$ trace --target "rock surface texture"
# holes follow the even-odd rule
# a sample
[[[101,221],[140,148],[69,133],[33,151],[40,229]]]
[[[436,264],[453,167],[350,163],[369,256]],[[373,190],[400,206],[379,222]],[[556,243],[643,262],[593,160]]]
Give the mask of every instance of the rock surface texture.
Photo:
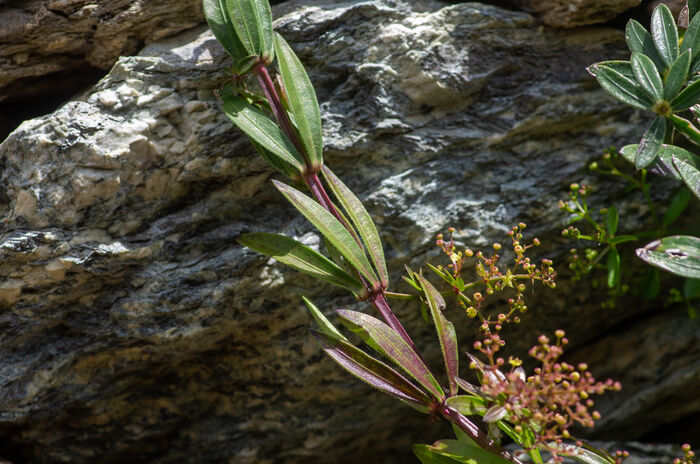
[[[513,0],[514,4],[526,10],[537,14],[544,23],[551,26],[567,28],[604,22],[612,19],[619,14],[640,4],[642,0]]]
[[[336,307],[364,307],[343,294],[241,248],[235,239],[246,231],[279,231],[316,245],[320,240],[271,187],[268,179],[275,176],[223,114],[212,92],[224,82],[227,56],[203,26],[147,47],[137,56],[123,57],[94,89],[47,116],[24,122],[0,147],[0,454],[16,462],[185,463],[411,463],[410,444],[445,437],[449,431],[355,381],[324,357],[308,332],[310,324],[299,297],[306,294],[328,313]],[[532,16],[475,3],[453,5],[379,0],[375,1],[284,6],[276,25],[308,67],[322,106],[327,163],[365,200],[382,234],[396,290],[406,291],[399,278],[403,263],[418,267],[433,255],[434,234],[457,225],[460,240],[476,248],[504,239],[508,228],[521,220],[543,241],[542,257],[555,257],[571,245],[558,237],[563,219],[556,206],[571,182],[580,178],[587,160],[604,148],[638,139],[644,119],[606,96],[584,70],[592,62],[626,56],[622,31],[600,28],[564,32],[540,27]],[[612,329],[631,337],[639,330],[624,321],[645,322],[643,304],[602,311],[596,299],[563,282],[557,292],[539,289],[522,327],[522,347],[531,345],[540,331],[564,328],[575,344],[597,339],[597,351],[626,350],[628,357],[595,359],[609,373],[635,369],[644,334],[633,345],[618,347],[618,337],[601,337]],[[664,386],[645,381],[640,387],[633,382],[620,395],[648,399],[635,403],[611,400],[603,411],[633,439],[649,431],[638,416],[645,410],[662,424],[699,413],[697,401],[671,413],[667,405],[647,401],[664,394]],[[687,352],[672,344],[654,345],[645,365],[651,379],[669,367],[665,356],[674,356],[673,392],[691,392],[698,382],[697,330],[682,331]],[[415,307],[398,307],[398,312],[433,358],[438,347]],[[655,329],[668,336],[688,319],[679,311],[667,313]],[[631,200],[618,207],[632,228],[647,212]],[[464,323],[460,332],[468,344],[475,328]],[[620,187],[602,185],[603,202]],[[454,308],[450,318],[466,319]]]

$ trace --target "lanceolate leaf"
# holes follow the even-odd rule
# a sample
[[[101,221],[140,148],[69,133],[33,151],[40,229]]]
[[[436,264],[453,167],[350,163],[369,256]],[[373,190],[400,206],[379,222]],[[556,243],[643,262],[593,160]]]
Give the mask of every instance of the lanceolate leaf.
[[[324,333],[312,330],[312,333],[318,337],[326,353],[343,368],[356,377],[374,387],[392,396],[401,400],[422,412],[426,412],[431,402],[430,397],[393,369],[379,360],[368,355],[353,345]]]
[[[605,222],[605,226],[607,231],[610,236],[614,236],[617,230],[619,218],[618,212],[615,206],[611,206],[608,210],[606,214]]]
[[[302,298],[313,318],[317,324],[320,332],[325,334],[332,338],[340,340],[349,343],[349,340],[341,334],[323,314],[310,300],[303,296]]]
[[[651,27],[652,35],[656,48],[667,67],[672,65],[678,56],[678,33],[673,16],[669,8],[665,4],[661,3],[655,9],[652,15]]]
[[[635,78],[631,63],[630,61],[620,61],[614,60],[612,61],[605,61],[597,63],[597,65],[604,66],[613,70],[621,74],[631,80],[634,80]]]
[[[700,80],[698,80],[688,86],[671,101],[672,110],[675,112],[687,109],[700,101]]]
[[[270,62],[274,56],[272,21],[270,7],[268,1],[253,0],[225,0],[230,20],[240,41],[247,52],[246,55],[251,55],[266,56]]]
[[[430,450],[444,456],[456,459],[461,463],[467,463],[472,464],[474,460],[479,464],[511,464],[510,461],[489,452],[479,447],[473,446],[461,441],[455,440],[440,440],[430,447]]]
[[[282,158],[268,150],[251,138],[251,142],[257,151],[266,162],[288,178],[296,180],[301,178],[301,174],[295,166],[287,162]]]
[[[293,239],[280,234],[266,233],[252,233],[241,235],[238,242],[260,253],[271,257],[300,271],[327,282],[347,289],[354,292],[359,292],[363,290],[363,286],[359,281],[322,255],[310,248]]]
[[[237,60],[247,55],[245,48],[236,35],[232,24],[228,16],[227,10],[223,0],[203,0],[203,8],[206,19],[214,35],[232,57]]]
[[[386,324],[376,318],[360,312],[345,310],[337,310],[337,314],[341,318],[341,322],[349,329],[357,334],[366,343],[391,360],[417,381],[421,386],[429,391],[437,398],[444,398],[444,392],[420,357],[416,353],[399,334]]]
[[[607,282],[608,288],[616,288],[620,281],[620,258],[619,254],[616,249],[612,248],[609,252],[607,262],[607,269],[608,273],[607,278]]]
[[[666,119],[662,116],[657,116],[641,139],[635,159],[635,166],[639,169],[646,167],[655,159],[660,148],[664,140],[666,132]]]
[[[385,288],[388,284],[388,274],[381,241],[375,225],[362,203],[344,183],[329,169],[323,165],[323,174],[335,196],[344,208],[362,238],[362,240],[369,253],[381,281]]]
[[[700,171],[689,162],[680,158],[673,156],[672,159],[673,164],[679,174],[692,193],[700,200]]]
[[[625,34],[626,41],[631,52],[634,53],[641,53],[653,60],[660,73],[665,67],[664,62],[659,56],[654,44],[654,41],[651,35],[642,25],[635,20],[630,20],[627,24]]]
[[[619,100],[631,106],[645,110],[650,110],[652,106],[652,102],[643,90],[634,82],[628,78],[610,68],[596,64],[589,67],[588,69],[596,78],[603,89]]]
[[[682,187],[671,200],[663,218],[663,225],[667,226],[674,222],[678,218],[688,205],[692,197],[689,188]],[[677,158],[675,162],[680,162]]]
[[[557,450],[561,454],[584,464],[613,464],[616,460],[606,458],[600,454],[595,453],[587,449],[570,444],[550,442],[548,445]]]
[[[644,247],[636,250],[636,253],[639,258],[652,265],[658,267],[674,274],[689,278],[700,279],[700,237],[677,235],[664,238],[651,242]]]
[[[445,302],[441,295],[429,281],[423,277],[419,276],[420,283],[426,296],[426,299],[431,312],[433,322],[436,329],[441,348],[450,386],[450,395],[457,395],[459,386],[457,382],[459,361],[458,354],[458,345],[456,333],[453,324],[446,319],[442,311],[445,307]]]
[[[304,164],[302,159],[289,139],[267,115],[242,99],[230,94],[222,95],[223,103],[223,110],[229,118],[255,142],[280,159],[272,165],[284,172],[280,167],[286,164],[291,166],[301,174]]]
[[[696,15],[690,22],[689,26],[685,34],[680,48],[681,52],[689,50],[691,51],[691,62],[697,57],[700,52],[700,15]]]
[[[364,253],[345,227],[330,213],[318,203],[294,188],[277,181],[272,180],[274,185],[337,249],[364,277],[374,284],[378,282],[377,277],[371,267]]]
[[[640,53],[633,53],[631,59],[632,68],[636,79],[646,93],[655,102],[661,100],[663,97],[663,82],[660,77],[659,73],[651,59]]]
[[[674,127],[676,129],[680,132],[689,140],[695,144],[700,146],[700,130],[689,121],[681,117],[671,114],[668,118]]]
[[[653,173],[667,177],[672,177],[682,181],[680,174],[677,171],[673,164],[672,155],[685,161],[700,170],[700,157],[682,148],[672,145],[662,145],[659,149],[657,159],[649,168]],[[633,163],[638,147],[637,143],[623,147],[620,152],[626,160]]]
[[[466,460],[460,460],[445,456],[431,450],[429,445],[415,444],[413,447],[413,452],[422,464],[464,464],[462,463],[476,464],[476,461]]]
[[[283,83],[296,124],[312,165],[319,168],[323,163],[323,153],[321,120],[319,107],[314,89],[303,66],[289,45],[279,34],[275,33],[275,50]]]
[[[446,402],[449,406],[453,408],[462,414],[467,416],[474,415],[483,415],[487,410],[486,403],[484,399],[480,397],[469,395],[459,395],[457,396],[453,396],[447,399]]]
[[[663,96],[665,100],[670,101],[674,98],[679,91],[686,80],[691,60],[690,53],[689,51],[684,51],[678,58],[671,67],[667,76],[664,86]]]

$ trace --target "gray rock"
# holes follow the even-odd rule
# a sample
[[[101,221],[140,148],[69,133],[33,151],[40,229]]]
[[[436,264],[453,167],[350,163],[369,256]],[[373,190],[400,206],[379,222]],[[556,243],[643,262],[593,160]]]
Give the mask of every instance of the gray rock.
[[[605,22],[612,19],[621,13],[640,4],[642,0],[513,0],[514,4],[526,10],[537,14],[544,23],[551,26],[567,28]]]
[[[94,89],[47,116],[25,122],[1,145],[0,192],[0,432],[9,456],[33,462],[290,463],[410,462],[410,444],[445,437],[450,431],[360,384],[323,357],[308,331],[309,321],[299,298],[304,293],[328,313],[336,307],[364,308],[349,297],[241,248],[235,239],[245,231],[280,231],[317,244],[318,237],[270,187],[272,173],[222,113],[212,92],[227,79],[222,69],[230,62],[205,27],[147,46],[138,56],[123,57]],[[521,220],[543,241],[542,256],[555,257],[571,245],[558,237],[563,219],[556,205],[588,160],[603,148],[638,139],[645,117],[620,106],[602,92],[584,70],[592,62],[626,56],[622,32],[606,28],[564,32],[540,28],[532,16],[475,3],[454,5],[379,0],[375,1],[283,6],[289,12],[275,23],[307,65],[322,106],[327,163],[365,200],[381,231],[393,276],[393,289],[406,291],[399,278],[404,263],[417,267],[434,256],[433,235],[452,224],[460,228],[458,238],[474,248],[503,240],[507,228]],[[644,322],[644,305],[630,305],[609,313],[564,280],[556,292],[539,291],[512,346],[527,347],[540,331],[562,327],[580,345],[633,318]],[[397,311],[432,360],[437,346],[415,307],[397,305]],[[646,218],[634,197],[622,206],[626,227],[636,227]],[[611,404],[603,412],[633,430],[639,417]],[[698,365],[681,355],[676,365],[691,390]],[[452,309],[467,344],[475,329]],[[616,195],[619,186],[600,184],[602,205]],[[632,396],[655,387],[633,383],[624,392]],[[648,368],[659,373],[661,357]],[[683,312],[666,316],[687,321]]]

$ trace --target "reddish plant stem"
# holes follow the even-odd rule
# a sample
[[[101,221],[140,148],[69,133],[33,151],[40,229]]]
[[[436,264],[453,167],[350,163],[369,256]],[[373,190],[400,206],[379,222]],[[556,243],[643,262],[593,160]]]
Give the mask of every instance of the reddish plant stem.
[[[482,448],[514,464],[522,464],[522,462],[513,455],[504,450],[503,448],[492,440],[471,421],[456,410],[447,405],[443,404],[438,409],[441,415],[458,427],[463,431]]]
[[[386,321],[389,326],[403,338],[418,356],[422,358],[419,353],[412,340],[402,325],[389,306],[382,291],[377,293],[371,294],[369,300]]]

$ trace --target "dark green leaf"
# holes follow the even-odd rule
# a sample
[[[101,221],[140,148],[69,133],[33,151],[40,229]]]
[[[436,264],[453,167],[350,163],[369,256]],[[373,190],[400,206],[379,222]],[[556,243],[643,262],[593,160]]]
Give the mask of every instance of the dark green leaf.
[[[700,279],[686,279],[684,283],[683,291],[683,295],[686,300],[690,300],[700,298]]]
[[[604,66],[613,70],[621,74],[631,80],[635,80],[635,76],[633,71],[632,66],[630,61],[625,61],[614,60],[610,61],[606,61],[595,63],[600,66]]]
[[[633,70],[636,80],[649,97],[655,102],[663,99],[663,82],[658,71],[651,59],[640,53],[633,53],[631,57],[632,70]]]
[[[620,281],[620,257],[618,252],[613,248],[608,252],[607,267],[608,274],[607,277],[607,282],[608,288],[616,288]]]
[[[674,128],[680,132],[690,141],[697,145],[700,145],[700,130],[689,121],[673,114],[668,117]]]
[[[641,293],[643,297],[648,300],[652,300],[658,296],[660,290],[659,269],[654,267],[649,267],[648,271],[646,275],[642,284],[642,289]]]
[[[251,55],[240,59],[236,63],[235,68],[235,72],[242,75],[248,72],[258,60],[258,55]]]
[[[689,162],[683,159],[673,156],[672,159],[673,164],[679,174],[686,185],[695,196],[700,200],[700,171]]]
[[[322,332],[312,330],[313,334],[319,338],[325,352],[342,367],[350,373],[368,384],[390,395],[403,401],[410,406],[422,412],[427,412],[427,406],[431,403],[431,399],[421,390],[389,366],[379,360],[375,359],[353,345]]]
[[[319,107],[314,89],[302,64],[289,45],[279,34],[275,33],[275,49],[283,84],[296,125],[307,152],[312,165],[317,168],[323,164],[323,149],[321,120]]]
[[[356,334],[366,343],[399,366],[422,386],[429,391],[437,398],[444,398],[444,392],[420,357],[397,332],[383,322],[369,315],[355,311],[343,310],[337,310],[338,315],[345,326]]]
[[[697,279],[700,278],[700,238],[691,236],[675,235],[651,242],[644,247],[636,250],[636,253],[639,258],[652,265],[677,275],[689,278]]]
[[[655,46],[666,66],[671,66],[678,56],[678,33],[673,16],[669,8],[665,4],[661,3],[653,11],[651,25],[651,31]]]
[[[303,170],[303,161],[291,142],[275,123],[261,111],[240,98],[230,94],[222,95],[223,103],[223,109],[226,115],[255,142],[280,159],[273,165],[279,169],[279,166],[287,165],[291,166],[300,174]]]
[[[274,57],[273,35],[271,11],[268,0],[225,0],[229,17],[238,38],[247,52],[246,55],[257,55],[261,57],[265,57],[267,62],[271,62]]]
[[[689,163],[700,170],[700,157],[682,148],[672,145],[664,145],[660,147],[656,161],[650,166],[650,170],[656,174],[667,177],[671,177],[682,180],[680,175],[673,165],[672,156],[682,159]],[[634,144],[623,147],[620,152],[625,159],[633,163],[639,145]]]
[[[385,261],[384,254],[380,238],[375,225],[362,203],[342,181],[325,166],[323,166],[323,174],[335,196],[341,204],[349,216],[353,224],[357,229],[372,260],[375,268],[385,288],[388,284],[388,273]]]
[[[684,51],[678,58],[671,67],[666,78],[663,94],[664,99],[671,102],[685,82],[688,74],[691,57],[689,51]]]
[[[484,399],[480,397],[469,395],[459,395],[450,397],[446,401],[447,404],[462,414],[467,416],[474,415],[483,415],[487,410],[486,403]]]
[[[455,436],[458,440],[474,446],[478,446],[478,445],[469,435],[456,425],[454,424],[450,424],[452,425],[452,429],[455,435]]]
[[[275,186],[337,249],[361,274],[373,284],[378,282],[377,277],[371,267],[363,251],[345,227],[330,213],[318,203],[294,188],[273,180]]]
[[[453,324],[446,319],[442,311],[445,307],[445,302],[441,295],[429,281],[420,275],[419,278],[420,282],[426,297],[426,300],[430,308],[433,322],[436,329],[442,352],[450,387],[450,394],[455,396],[458,392],[458,385],[457,380],[459,367],[458,346],[456,333]]]
[[[548,445],[554,448],[560,453],[584,464],[613,464],[616,460],[604,457],[604,455],[596,453],[581,447],[570,444],[549,442]]]
[[[359,292],[363,290],[362,284],[331,261],[314,250],[289,237],[282,235],[270,233],[252,233],[243,235],[237,240],[243,245],[265,255],[272,257],[278,261],[312,276],[327,282],[347,289],[354,292]]]
[[[651,110],[653,103],[642,89],[634,82],[628,78],[610,68],[598,65],[593,65],[588,68],[589,72],[595,76],[602,88],[611,95],[624,103],[637,108],[645,110]]]
[[[652,59],[660,73],[665,69],[665,65],[658,53],[654,44],[654,41],[651,35],[640,23],[635,20],[630,20],[627,24],[625,34],[626,41],[631,52],[634,53],[641,53]]]
[[[443,456],[431,450],[429,445],[423,445],[417,444],[412,447],[414,453],[421,463],[422,464],[461,464],[465,463],[472,464],[477,464],[477,462],[472,460],[470,461],[462,461],[445,456]]]
[[[617,230],[619,218],[618,211],[614,205],[609,207],[607,213],[606,212],[605,224],[607,232],[610,237],[614,236]]]
[[[688,188],[682,187],[671,200],[671,201],[665,213],[663,220],[663,225],[667,226],[677,219],[685,209],[689,203],[691,198],[691,193]]]
[[[215,37],[223,46],[230,55],[236,60],[247,55],[246,51],[243,45],[237,37],[234,29],[228,16],[227,10],[223,0],[203,0],[203,8],[205,17]]]
[[[691,19],[695,19],[693,18],[698,15],[698,12],[700,12],[700,0],[686,0],[686,6],[688,7],[689,11],[688,11],[690,20]]]
[[[254,140],[250,139],[256,150],[266,162],[288,178],[295,180],[301,179],[301,173],[295,166],[288,163],[283,158],[268,150]]]
[[[335,327],[323,314],[310,300],[303,296],[302,299],[306,305],[309,311],[319,328],[320,332],[325,334],[332,338],[340,340],[349,343],[349,340],[340,333]]]
[[[646,167],[655,159],[660,148],[664,140],[666,132],[666,119],[662,116],[657,116],[653,121],[649,128],[643,136],[640,142],[635,158],[635,166],[639,169]]]
[[[698,80],[688,86],[671,101],[671,106],[673,111],[676,112],[684,110],[698,103],[700,99],[700,80]]]
[[[479,464],[513,464],[507,460],[483,449],[479,447],[473,446],[461,441],[455,440],[440,440],[430,447],[430,450],[440,455],[459,460],[460,463],[473,463],[473,461]]]
[[[680,48],[681,53],[682,52],[690,49],[691,58],[691,62],[693,62],[700,52],[700,15],[696,15],[690,22],[689,26],[683,38]]]

